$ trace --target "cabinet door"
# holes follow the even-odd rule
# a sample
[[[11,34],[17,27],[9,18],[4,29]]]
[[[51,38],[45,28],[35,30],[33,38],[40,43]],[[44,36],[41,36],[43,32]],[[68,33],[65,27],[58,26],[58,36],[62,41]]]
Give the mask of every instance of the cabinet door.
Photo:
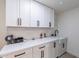
[[[33,57],[36,58],[44,58],[48,56],[47,54],[49,53],[47,53],[46,44],[43,44],[35,47],[33,47]]]
[[[53,42],[49,43],[51,44],[50,47],[51,45],[50,52],[50,57],[53,58],[57,58],[55,56],[56,52],[55,54],[56,50],[55,52],[55,47]]]
[[[51,53],[50,49],[50,45],[48,44],[44,44],[34,47],[33,48],[33,57],[36,58],[50,58],[50,54],[51,56],[50,51]]]
[[[51,42],[47,45],[46,46],[48,47],[45,48],[46,54],[45,54],[47,58],[55,58],[55,49],[53,47],[53,42]]]
[[[56,41],[51,43],[51,47],[52,51],[51,52],[51,56],[52,58],[56,58],[58,55],[58,51],[59,47],[58,43],[59,41],[58,40]]]
[[[54,13],[54,9],[50,9],[50,16],[51,28],[55,27],[54,26],[54,18],[55,20],[54,16],[55,18]]]
[[[43,22],[44,18],[44,7],[40,4],[37,2],[32,0],[31,3],[31,27],[43,27],[44,23],[44,20]]]
[[[20,19],[21,22],[21,26],[28,27],[30,27],[31,13],[31,0],[20,0],[20,17],[21,21]]]
[[[61,39],[59,43],[59,49],[60,47],[59,52],[59,56],[66,52],[67,46],[67,39]]]
[[[49,8],[46,6],[44,6],[44,27],[49,27],[49,23],[51,22],[50,19],[50,8]]]
[[[35,46],[37,47],[33,47],[33,58],[41,58],[41,48],[40,50],[39,46]]]
[[[66,52],[67,46],[67,39],[63,39],[62,42],[62,49],[63,53]]]
[[[52,51],[50,43],[46,43],[48,44],[45,44],[44,53],[44,58],[51,58],[51,51]]]
[[[18,23],[19,19],[18,21],[19,15],[19,0],[6,0],[6,26],[17,26],[18,24]]]

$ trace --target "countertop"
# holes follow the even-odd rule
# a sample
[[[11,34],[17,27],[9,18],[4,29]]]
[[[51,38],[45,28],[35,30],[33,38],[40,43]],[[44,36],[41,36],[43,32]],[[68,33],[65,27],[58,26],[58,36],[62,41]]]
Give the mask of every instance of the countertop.
[[[52,37],[46,37],[48,38],[39,39],[26,41],[21,43],[12,44],[8,45],[6,45],[2,48],[0,52],[0,56],[7,55],[7,54],[15,52],[22,49],[26,49],[31,48],[35,46],[36,46],[47,43],[57,40],[63,39],[64,38]]]

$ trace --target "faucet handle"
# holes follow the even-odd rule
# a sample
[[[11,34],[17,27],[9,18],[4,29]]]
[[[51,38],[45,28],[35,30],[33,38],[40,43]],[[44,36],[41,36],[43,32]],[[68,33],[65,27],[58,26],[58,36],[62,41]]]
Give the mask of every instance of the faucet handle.
[[[41,32],[40,37],[41,38],[43,38],[43,34]]]

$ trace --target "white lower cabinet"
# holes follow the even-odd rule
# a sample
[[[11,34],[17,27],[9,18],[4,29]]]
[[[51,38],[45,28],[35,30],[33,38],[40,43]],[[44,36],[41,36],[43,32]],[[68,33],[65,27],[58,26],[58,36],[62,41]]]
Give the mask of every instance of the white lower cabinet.
[[[49,49],[50,53],[49,54],[50,58],[56,58],[58,55],[58,51],[59,47],[58,42],[60,41],[57,40],[55,41],[50,43],[50,51]]]
[[[58,55],[58,47],[59,49],[58,44],[59,41],[57,40],[58,41],[47,43],[49,44],[44,44],[39,46],[33,47],[33,57],[36,58],[56,58]]]
[[[67,39],[62,39],[60,40],[59,41],[59,52],[58,56],[60,56],[64,53],[66,52],[67,46]]]
[[[54,10],[44,5],[39,3],[34,0],[6,0],[6,26],[9,27],[7,26],[12,27],[40,27],[53,28],[54,26]]]
[[[6,26],[15,26],[19,25],[19,0],[6,0]]]
[[[3,58],[32,58],[32,49],[27,49],[23,50],[17,51],[15,52],[4,56]]]
[[[65,51],[66,53],[67,45],[67,39],[62,39],[60,40],[56,40],[48,43],[44,43],[44,44],[32,47],[32,48],[20,50],[9,54],[8,55],[4,55],[3,57],[8,58],[55,58],[61,56]]]
[[[49,58],[49,44],[44,44],[42,45],[38,45],[40,46],[33,47],[33,58]]]
[[[61,57],[61,54],[62,56],[64,52],[65,54],[67,47],[67,39],[60,39],[62,40],[57,40],[53,42],[50,43],[52,51],[51,49],[51,54],[52,52],[51,56],[52,58],[56,58]]]

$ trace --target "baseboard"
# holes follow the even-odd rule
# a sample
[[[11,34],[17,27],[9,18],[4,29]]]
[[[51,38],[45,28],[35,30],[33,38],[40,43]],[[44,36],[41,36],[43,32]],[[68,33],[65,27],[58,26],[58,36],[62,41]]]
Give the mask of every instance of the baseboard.
[[[56,57],[56,58],[60,58],[65,54],[68,52],[65,52],[61,55]]]

